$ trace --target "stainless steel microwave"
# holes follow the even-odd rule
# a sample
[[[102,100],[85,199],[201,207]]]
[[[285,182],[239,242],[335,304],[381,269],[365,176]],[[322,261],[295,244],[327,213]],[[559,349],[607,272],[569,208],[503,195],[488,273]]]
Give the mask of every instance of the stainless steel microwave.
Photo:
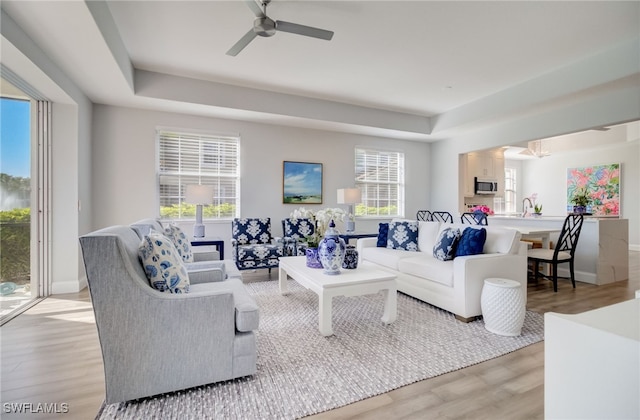
[[[475,177],[475,195],[487,195],[496,194],[498,191],[498,183],[496,179],[491,179],[481,178]]]

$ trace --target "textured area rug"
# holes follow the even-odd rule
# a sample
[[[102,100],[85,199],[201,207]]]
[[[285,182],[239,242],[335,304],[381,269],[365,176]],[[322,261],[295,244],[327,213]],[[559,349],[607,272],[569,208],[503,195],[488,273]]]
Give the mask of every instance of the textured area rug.
[[[106,419],[176,418],[185,419],[294,419],[336,408],[419,381],[476,364],[508,353],[543,340],[543,316],[527,311],[522,336],[504,337],[487,332],[481,320],[466,324],[455,320],[453,315],[403,294],[398,293],[398,320],[386,326],[380,320],[383,313],[384,299],[383,294],[333,299],[333,336],[323,338],[318,331],[318,296],[289,279],[289,295],[280,296],[277,281],[247,283],[247,287],[260,307],[260,327],[257,333],[258,373],[252,376],[141,400],[103,406],[97,418]]]

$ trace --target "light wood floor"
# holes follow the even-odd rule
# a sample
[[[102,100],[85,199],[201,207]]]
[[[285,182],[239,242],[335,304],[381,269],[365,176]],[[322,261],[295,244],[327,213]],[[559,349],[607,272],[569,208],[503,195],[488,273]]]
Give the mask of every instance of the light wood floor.
[[[79,293],[50,297],[0,328],[1,348],[1,400],[0,417],[4,419],[17,418],[21,419],[63,417],[78,419],[93,419],[104,399],[104,391],[101,355],[88,292],[85,290]],[[543,394],[544,372],[544,343],[539,343],[512,353],[474,366],[400,388],[394,391],[315,416],[316,419],[340,419],[344,418],[379,419],[417,418],[422,419],[540,419],[544,417]],[[640,252],[630,252],[630,280],[603,286],[596,286],[580,283],[573,290],[569,281],[560,281],[558,293],[554,293],[550,282],[544,281],[528,287],[528,309],[540,313],[550,311],[564,313],[578,313],[630,299],[640,287]],[[8,413],[6,403],[32,403],[35,410],[37,403],[68,404],[68,413],[56,415],[32,414],[13,415]],[[247,281],[268,280],[266,272],[247,275]]]

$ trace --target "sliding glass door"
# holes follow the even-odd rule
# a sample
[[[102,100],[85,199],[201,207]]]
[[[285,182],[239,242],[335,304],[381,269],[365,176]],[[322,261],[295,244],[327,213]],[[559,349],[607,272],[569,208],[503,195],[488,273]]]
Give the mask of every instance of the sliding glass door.
[[[1,143],[0,182],[0,323],[4,323],[48,293],[48,277],[46,269],[47,255],[45,235],[47,231],[46,214],[47,193],[48,167],[47,147],[48,125],[48,103],[34,100],[12,84],[3,79],[0,102],[0,139]]]

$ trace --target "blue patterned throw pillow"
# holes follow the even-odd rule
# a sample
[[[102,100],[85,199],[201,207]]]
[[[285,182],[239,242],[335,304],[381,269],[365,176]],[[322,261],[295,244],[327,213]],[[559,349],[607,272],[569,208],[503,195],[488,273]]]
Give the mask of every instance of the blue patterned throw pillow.
[[[455,254],[457,245],[461,236],[460,230],[456,228],[445,228],[440,233],[433,248],[433,256],[437,259],[443,261],[453,260]]]
[[[388,234],[389,228],[389,223],[379,223],[379,231],[377,239],[377,247],[386,247],[387,245]]]
[[[460,240],[456,249],[456,257],[459,256],[482,254],[486,239],[487,233],[485,228],[478,229],[467,227],[462,233]]]
[[[189,278],[180,256],[172,241],[165,236],[156,232],[153,232],[143,238],[138,251],[141,262],[146,275],[152,287],[160,291],[170,293],[188,293],[190,284]]]
[[[164,235],[171,240],[185,263],[190,263],[194,261],[193,253],[191,247],[190,242],[182,230],[178,226],[174,225],[170,225],[164,230]]]
[[[418,221],[404,221],[391,221],[389,224],[389,230],[387,238],[387,248],[418,252]]]

